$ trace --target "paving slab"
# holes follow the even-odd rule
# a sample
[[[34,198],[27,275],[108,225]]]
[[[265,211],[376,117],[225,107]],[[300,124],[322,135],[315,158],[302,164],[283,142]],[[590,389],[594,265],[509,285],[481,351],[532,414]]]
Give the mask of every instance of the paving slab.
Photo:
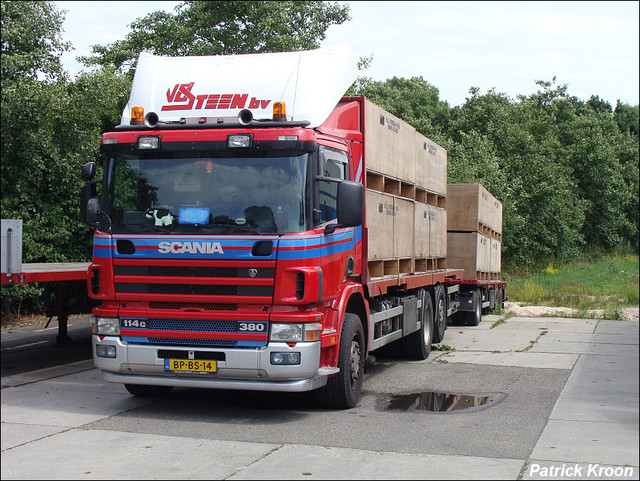
[[[578,358],[578,354],[565,354],[529,352],[487,352],[483,351],[479,352],[469,351],[456,351],[442,355],[432,362],[472,363],[477,364],[503,366],[511,366],[535,368],[556,369],[572,369]]]
[[[508,319],[497,327],[502,328],[508,327],[513,328],[530,328],[536,325],[539,329],[543,327],[564,332],[584,332],[593,333],[599,321],[596,319],[582,319],[570,318],[548,317],[513,317]]]
[[[579,343],[585,351],[579,358],[549,417],[548,422],[531,454],[531,462],[546,461],[558,463],[584,463],[590,466],[598,464],[610,466],[615,479],[616,468],[635,467],[634,475],[637,480],[639,429],[639,386],[637,321],[603,321],[602,326],[598,325],[588,342]],[[549,344],[569,344],[553,341]]]
[[[0,442],[2,451],[32,441],[50,436],[56,433],[62,432],[68,428],[64,427],[54,426],[30,425],[21,423],[11,423],[2,421],[0,431]],[[4,462],[4,453],[3,460]]]
[[[254,443],[243,443],[158,435],[152,435],[122,432],[73,429],[2,452],[1,479],[179,479],[225,479],[277,448],[276,444]],[[70,456],[69,452],[78,454]]]
[[[32,384],[2,389],[2,402],[1,421],[7,423],[56,427],[73,427],[142,406],[150,401],[131,396],[117,384],[104,383],[99,370],[93,369]]]
[[[531,455],[531,460],[543,460],[570,463],[574,462],[591,464],[595,463],[619,466],[636,466],[640,465],[638,451],[638,426],[633,424],[625,424],[617,422],[574,421],[570,420],[550,419]]]
[[[313,447],[290,444],[277,449],[245,469],[237,472],[228,479],[356,479],[384,480],[401,479],[516,479],[523,465],[523,460],[459,456],[451,456],[403,454],[318,446]]]

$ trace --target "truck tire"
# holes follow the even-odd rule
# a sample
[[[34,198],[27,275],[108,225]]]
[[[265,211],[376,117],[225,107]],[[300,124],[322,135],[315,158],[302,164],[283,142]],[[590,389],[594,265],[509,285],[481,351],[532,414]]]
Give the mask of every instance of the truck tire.
[[[362,390],[365,362],[366,347],[363,326],[358,315],[351,313],[346,313],[344,318],[340,341],[338,365],[340,371],[329,378],[326,385],[316,391],[316,401],[324,407],[335,409],[346,409],[354,407],[359,400]]]
[[[482,298],[480,290],[476,289],[473,293],[473,300],[474,310],[469,312],[465,312],[465,324],[468,326],[478,326],[482,319]]]
[[[451,316],[452,324],[456,326],[461,326],[465,325],[465,314],[463,311],[459,311],[457,312]]]
[[[422,306],[418,311],[418,315],[421,322],[421,328],[417,331],[410,334],[406,337],[402,339],[402,350],[405,357],[417,360],[423,360],[427,358],[431,350],[433,339],[433,326],[434,322],[433,307],[430,294],[425,289],[421,289],[419,293],[419,297],[422,302]]]
[[[154,397],[163,396],[169,394],[173,390],[173,386],[158,386],[150,385],[128,384],[123,385],[129,393],[140,397]]]
[[[447,313],[445,293],[442,285],[436,285],[434,292],[434,320],[433,343],[440,343],[444,338],[447,325]]]

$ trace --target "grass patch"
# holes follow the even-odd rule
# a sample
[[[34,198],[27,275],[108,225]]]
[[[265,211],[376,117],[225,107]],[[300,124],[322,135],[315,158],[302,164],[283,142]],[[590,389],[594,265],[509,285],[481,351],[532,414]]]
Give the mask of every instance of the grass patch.
[[[436,345],[432,345],[432,350],[438,351],[449,352],[455,351],[455,348],[445,344],[440,344]]]
[[[562,264],[551,264],[535,272],[505,272],[504,277],[507,282],[508,300],[533,305],[542,305],[558,307],[568,307],[581,311],[596,309],[604,309],[606,318],[617,319],[621,316],[620,308],[637,306],[639,302],[639,264],[637,255],[608,255],[592,261],[579,261]]]

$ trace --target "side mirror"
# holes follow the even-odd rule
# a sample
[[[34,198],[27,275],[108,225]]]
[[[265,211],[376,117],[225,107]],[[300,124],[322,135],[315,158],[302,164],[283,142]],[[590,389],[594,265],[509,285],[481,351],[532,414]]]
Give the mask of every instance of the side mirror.
[[[99,220],[100,206],[99,200],[96,196],[96,187],[94,183],[88,182],[81,187],[80,196],[80,221],[94,228],[98,227]]]
[[[329,234],[333,233],[337,227],[355,227],[363,224],[364,220],[364,205],[365,201],[364,196],[365,190],[363,185],[357,182],[344,180],[338,183],[337,196],[337,224],[328,224],[325,228],[324,233]]]
[[[96,171],[96,166],[95,162],[88,162],[82,166],[81,177],[83,181],[88,182],[92,180],[95,175]]]
[[[88,200],[86,208],[86,214],[87,224],[97,226],[99,221],[100,207],[100,203],[99,198],[93,197]]]

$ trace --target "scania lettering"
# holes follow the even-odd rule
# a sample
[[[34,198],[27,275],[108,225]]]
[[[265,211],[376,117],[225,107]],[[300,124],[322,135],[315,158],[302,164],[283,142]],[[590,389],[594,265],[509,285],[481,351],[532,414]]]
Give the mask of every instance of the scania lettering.
[[[158,244],[160,254],[161,253],[199,253],[214,254],[214,253],[225,254],[220,243],[213,243],[209,242],[205,243],[197,242],[169,242],[163,241]]]
[[[502,304],[505,284],[490,272],[447,265],[447,209],[456,200],[447,197],[446,152],[407,124],[363,97],[342,97],[357,76],[357,61],[348,45],[340,45],[311,51],[228,56],[164,57],[141,53],[120,125],[101,136],[101,151],[105,159],[98,177],[96,163],[89,162],[82,168],[81,220],[94,228],[93,259],[88,271],[88,294],[99,302],[92,319],[94,361],[107,381],[123,384],[130,393],[142,396],[166,394],[175,386],[205,388],[292,392],[313,391],[322,405],[334,408],[352,408],[360,400],[367,357],[389,343],[398,343],[405,358],[426,359],[433,343],[442,341],[448,321],[478,324],[483,311]],[[491,242],[470,237],[460,241],[472,251],[500,253],[501,224],[479,232],[476,222],[473,235],[491,236]]]

